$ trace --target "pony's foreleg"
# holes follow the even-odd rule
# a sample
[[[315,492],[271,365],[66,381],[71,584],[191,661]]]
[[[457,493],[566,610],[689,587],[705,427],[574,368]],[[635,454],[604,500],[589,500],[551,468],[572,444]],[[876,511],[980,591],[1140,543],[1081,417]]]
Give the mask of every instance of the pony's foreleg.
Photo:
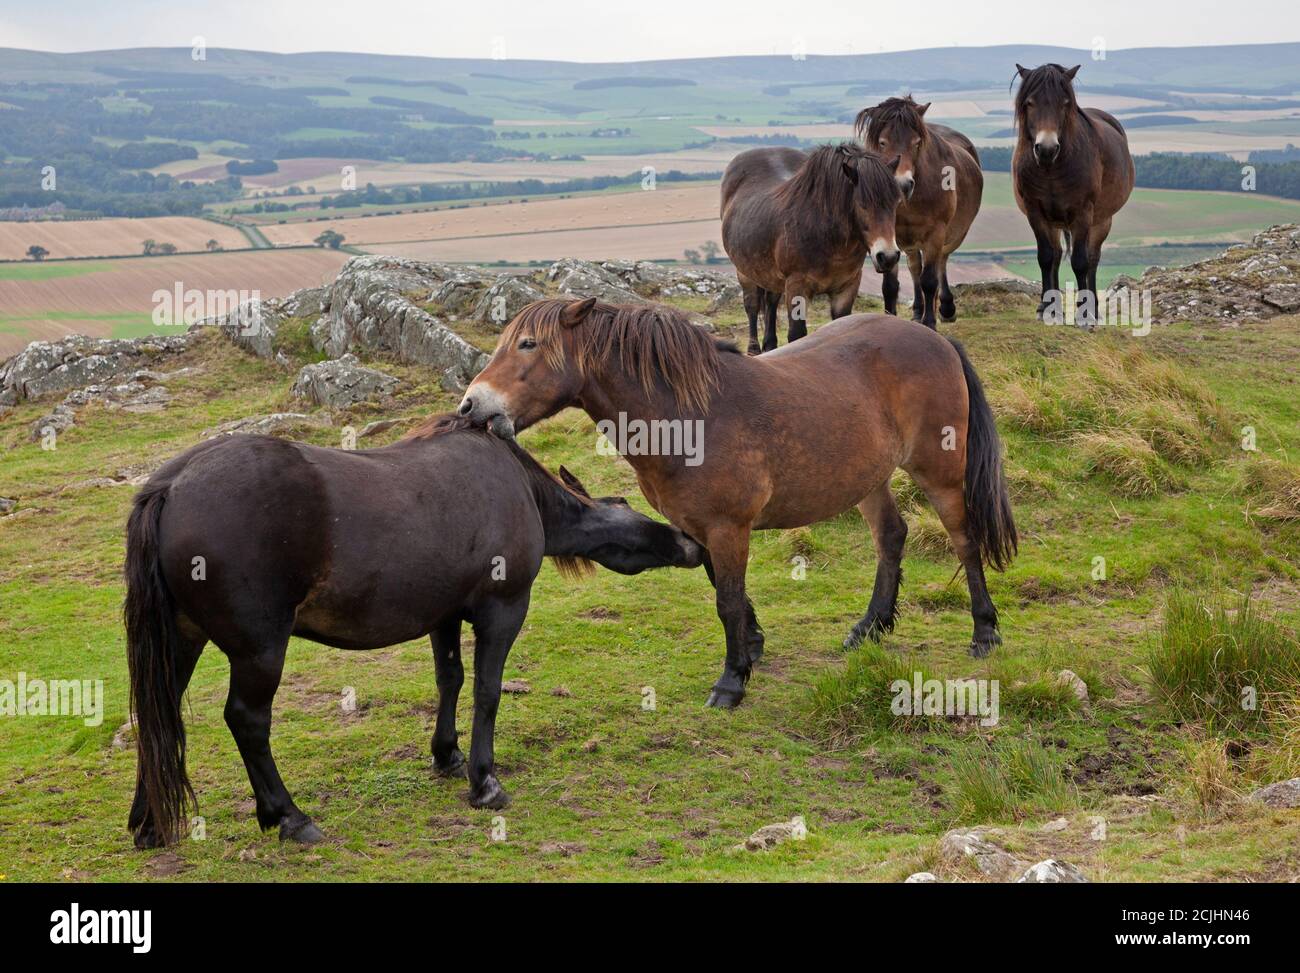
[[[791,278],[786,281],[784,296],[788,322],[787,341],[792,342],[807,335],[808,297],[804,280],[800,278]],[[770,349],[765,337],[764,352],[776,347],[775,333],[773,331]]]
[[[769,350],[777,347],[777,322],[781,295],[770,291],[763,291],[764,299],[764,335],[763,350]]]
[[[750,526],[746,524],[718,526],[708,532],[707,545],[715,588],[717,613],[723,625],[726,639],[726,657],[723,673],[714,685],[706,705],[721,708],[734,708],[742,701],[753,663],[749,647],[749,621],[752,614],[745,591],[745,578],[749,548]]]
[[[847,283],[838,291],[831,295],[830,302],[830,309],[831,319],[834,320],[851,314],[861,285],[861,274]]]
[[[1038,318],[1042,320],[1047,310],[1059,296],[1059,282],[1056,278],[1060,255],[1059,243],[1054,237],[1054,232],[1046,226],[1031,222],[1031,227],[1035,236],[1037,248],[1037,257],[1041,278],[1041,291],[1040,302],[1036,311]]]
[[[940,258],[939,269],[939,306],[938,311],[940,322],[950,323],[956,320],[957,315],[955,301],[947,276],[948,253],[944,253]]]
[[[897,300],[900,287],[897,263],[883,273],[881,282],[882,294],[886,314],[897,315]]]
[[[907,253],[909,272],[913,286],[913,296],[911,317],[913,321],[920,322],[923,315],[924,299],[921,281],[923,266],[921,252],[918,248]],[[890,272],[897,275],[896,268]]]
[[[748,321],[749,331],[749,339],[747,351],[748,355],[756,355],[760,353],[757,330],[757,322],[760,311],[766,308],[766,291],[747,281],[742,281],[743,302]]]
[[[287,630],[271,637],[246,652],[218,643],[230,658],[231,669],[229,693],[224,713],[226,722],[236,742],[253,788],[259,825],[265,830],[278,826],[281,840],[291,840],[308,844],[320,841],[324,837],[308,816],[295,805],[280,776],[270,748],[270,737],[272,702],[281,678],[289,634]]]
[[[1096,322],[1096,295],[1090,286],[1090,265],[1089,248],[1090,226],[1088,222],[1084,222],[1072,228],[1071,267],[1076,277],[1077,295],[1077,316],[1076,323],[1082,327],[1093,328]]]
[[[931,240],[922,247],[922,268],[920,280],[923,302],[923,311],[920,322],[932,329],[937,328],[936,307],[938,298],[940,259],[942,251],[942,240]]]
[[[439,696],[436,726],[431,742],[432,757],[436,771],[445,776],[465,776],[465,757],[458,747],[458,736],[456,726],[456,712],[458,699],[464,680],[464,671],[461,656],[460,637],[462,620],[459,615],[445,623],[430,635]]]
[[[475,675],[473,728],[468,773],[470,784],[470,804],[476,808],[503,809],[510,801],[494,774],[494,732],[501,691],[504,666],[510,649],[522,626],[527,613],[529,600],[527,593],[508,601],[493,601],[476,611],[473,620],[475,639]]]
[[[877,555],[877,566],[874,588],[866,614],[853,628],[844,643],[844,648],[851,649],[861,644],[864,637],[878,643],[883,635],[894,628],[898,593],[902,575],[901,560],[908,531],[906,524],[899,513],[888,480],[859,503],[859,510],[871,531]]]
[[[1092,227],[1090,232],[1088,253],[1089,261],[1089,288],[1096,296],[1098,303],[1098,315],[1102,316],[1105,310],[1100,306],[1101,296],[1097,286],[1097,273],[1099,266],[1102,246],[1111,229],[1112,220],[1108,218]]]

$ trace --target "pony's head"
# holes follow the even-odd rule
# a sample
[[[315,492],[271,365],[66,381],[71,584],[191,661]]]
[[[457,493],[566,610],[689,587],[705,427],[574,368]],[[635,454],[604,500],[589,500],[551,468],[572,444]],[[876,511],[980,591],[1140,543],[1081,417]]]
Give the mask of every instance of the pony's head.
[[[795,202],[796,218],[815,222],[822,227],[841,227],[842,231],[860,236],[865,242],[875,269],[882,274],[897,265],[900,257],[895,228],[896,210],[903,197],[895,179],[900,160],[896,157],[887,162],[852,142],[819,146],[810,152],[805,163],[779,190]]]
[[[1073,88],[1073,81],[1080,68],[1079,64],[1068,69],[1059,64],[1049,63],[1030,70],[1017,64],[1018,77],[1021,82],[1015,101],[1015,119],[1020,138],[1031,145],[1035,161],[1041,166],[1048,167],[1055,163],[1074,128],[1080,110]]]
[[[720,345],[681,312],[664,304],[611,305],[590,298],[542,300],[528,305],[507,325],[487,366],[469,385],[457,412],[505,439],[579,401],[589,380],[630,378],[646,400],[657,401],[662,397],[680,414],[705,414],[718,381]]]
[[[877,154],[882,160],[899,159],[895,177],[905,199],[910,199],[915,186],[915,162],[928,140],[924,116],[931,103],[917,104],[910,94],[902,98],[890,98],[875,106],[862,109],[855,121],[855,130],[867,151]]]

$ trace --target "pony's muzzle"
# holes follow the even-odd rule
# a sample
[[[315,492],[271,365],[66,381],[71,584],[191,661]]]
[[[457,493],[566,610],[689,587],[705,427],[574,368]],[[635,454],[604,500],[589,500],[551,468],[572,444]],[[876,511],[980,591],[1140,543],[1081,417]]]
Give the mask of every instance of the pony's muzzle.
[[[1035,161],[1041,166],[1046,166],[1052,164],[1058,158],[1060,151],[1060,143],[1056,141],[1051,141],[1045,140],[1040,142],[1036,142],[1033,147]]]
[[[498,394],[490,388],[484,388],[466,393],[457,409],[457,414],[468,419],[475,425],[489,428],[500,439],[514,439],[515,433],[513,421],[504,408]]]
[[[910,200],[913,194],[915,187],[915,179],[910,176],[897,179],[898,186],[903,195],[905,200]]]
[[[900,251],[897,249],[882,249],[873,253],[873,262],[875,267],[878,272],[883,273],[890,271],[898,265],[900,260]]]

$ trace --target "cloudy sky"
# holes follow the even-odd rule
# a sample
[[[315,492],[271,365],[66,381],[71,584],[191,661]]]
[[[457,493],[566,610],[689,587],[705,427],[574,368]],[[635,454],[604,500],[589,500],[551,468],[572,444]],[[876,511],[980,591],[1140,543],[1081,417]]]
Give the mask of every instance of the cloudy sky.
[[[203,36],[209,46],[292,52],[326,50],[455,57],[490,57],[496,40],[508,58],[608,61],[788,52],[798,42],[811,54],[866,53],[940,46],[1041,43],[1088,49],[1099,35],[1110,48],[1300,41],[1300,19],[1294,0],[1253,0],[1227,7],[1219,0],[1094,0],[1073,4],[1041,0],[898,0],[882,4],[852,0],[529,0],[181,0],[0,0],[0,46],[55,51],[75,51],[135,47],[188,47],[195,36]]]

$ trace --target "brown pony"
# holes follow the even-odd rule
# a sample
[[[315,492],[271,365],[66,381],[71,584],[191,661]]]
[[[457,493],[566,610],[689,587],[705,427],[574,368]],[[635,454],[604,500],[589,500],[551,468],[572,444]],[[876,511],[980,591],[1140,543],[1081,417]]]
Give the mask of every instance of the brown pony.
[[[901,465],[925,493],[945,526],[968,580],[974,624],[971,654],[982,657],[998,645],[997,614],[986,587],[983,566],[1004,567],[1016,549],[1017,537],[1002,471],[1001,448],[991,412],[975,372],[960,345],[891,315],[858,314],[829,323],[805,339],[753,359],[705,334],[677,310],[664,306],[616,306],[588,301],[545,300],[528,306],[507,326],[487,367],[470,384],[458,413],[507,437],[569,406],[579,406],[600,424],[693,423],[703,449],[693,456],[669,449],[622,448],[649,503],[708,550],[704,564],[716,589],[716,607],[726,635],[726,666],[708,701],[729,708],[742,700],[752,664],[762,652],[763,636],[744,588],[751,530],[791,528],[824,520],[856,504],[872,530],[877,553],[875,587],[865,615],[851,630],[845,645],[879,637],[894,626],[902,550],[907,531],[889,488],[892,471]]]
[[[914,288],[912,319],[935,328],[936,295],[940,320],[955,321],[956,307],[946,273],[948,256],[961,245],[980,208],[983,180],[978,153],[969,138],[945,126],[925,123],[924,116],[930,104],[918,105],[909,94],[906,98],[891,98],[858,114],[854,128],[868,150],[885,159],[900,159],[895,176],[905,199],[896,212],[897,243],[907,255]],[[882,287],[886,313],[896,314],[899,285],[896,265],[886,272]]]
[[[832,319],[851,313],[860,285],[864,261],[869,253],[877,270],[884,273],[896,266],[900,257],[894,230],[895,210],[902,196],[893,178],[898,160],[885,164],[852,143],[821,146],[808,154],[789,148],[758,148],[741,153],[728,164],[721,186],[722,243],[737,271],[749,324],[749,354],[758,354],[757,317],[760,310],[766,315],[762,352],[777,348],[776,321],[778,299],[785,298],[789,342],[807,335],[807,300],[824,293],[830,297]]]
[[[1063,249],[1070,248],[1070,262],[1077,279],[1080,324],[1093,325],[1097,312],[1096,277],[1102,246],[1111,229],[1113,215],[1127,202],[1135,183],[1135,168],[1122,124],[1105,110],[1079,107],[1072,84],[1080,66],[1067,69],[1058,64],[1046,64],[1031,70],[1016,64],[1021,84],[1015,99],[1015,117],[1018,136],[1012,159],[1013,189],[1017,204],[1028,219],[1035,237],[1042,280],[1042,298],[1037,311],[1041,319],[1050,306],[1064,320],[1060,297],[1059,268]]]

